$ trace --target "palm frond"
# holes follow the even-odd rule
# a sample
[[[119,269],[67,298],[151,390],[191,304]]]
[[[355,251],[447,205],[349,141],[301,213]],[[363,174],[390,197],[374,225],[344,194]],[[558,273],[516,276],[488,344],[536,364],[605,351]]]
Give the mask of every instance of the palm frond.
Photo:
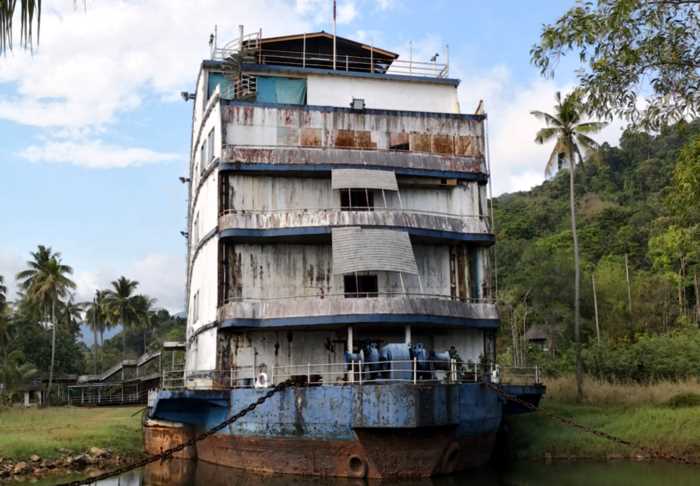
[[[543,144],[551,140],[555,137],[559,136],[561,132],[559,128],[550,127],[546,127],[539,130],[536,135],[535,140],[536,144]]]
[[[582,134],[575,134],[576,145],[581,148],[582,148],[584,153],[587,155],[591,152],[595,151],[599,146],[598,142],[594,140],[586,135]]]
[[[23,0],[19,2],[20,14],[20,46],[23,48],[33,48],[33,29],[36,20],[36,39],[38,44],[40,36],[40,29],[42,4],[41,0]],[[18,3],[16,0],[0,0],[0,55],[13,48],[13,20]]]
[[[609,124],[605,122],[590,121],[586,122],[580,123],[574,126],[574,131],[578,133],[590,134],[598,132],[604,128]]]
[[[534,110],[529,113],[536,118],[545,122],[549,126],[558,127],[562,126],[562,122],[554,116],[542,111]]]

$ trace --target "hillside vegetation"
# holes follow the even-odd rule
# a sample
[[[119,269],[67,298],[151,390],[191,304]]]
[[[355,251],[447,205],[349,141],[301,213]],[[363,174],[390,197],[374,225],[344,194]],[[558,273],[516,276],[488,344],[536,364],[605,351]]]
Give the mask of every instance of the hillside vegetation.
[[[700,374],[700,333],[698,329],[698,280],[700,272],[700,121],[676,124],[655,135],[634,131],[624,132],[619,147],[603,146],[576,171],[576,187],[582,267],[582,331],[585,343],[584,362],[587,373],[608,380],[655,381],[661,379],[679,379]],[[568,203],[568,174],[563,171],[551,179],[527,192],[502,195],[494,200],[497,242],[498,290],[503,325],[499,340],[500,360],[517,364],[541,364],[551,375],[573,371],[572,329],[573,325],[573,260]],[[525,332],[534,328],[548,336],[547,353],[527,344]],[[596,330],[593,286],[593,277],[596,284],[600,339]]]

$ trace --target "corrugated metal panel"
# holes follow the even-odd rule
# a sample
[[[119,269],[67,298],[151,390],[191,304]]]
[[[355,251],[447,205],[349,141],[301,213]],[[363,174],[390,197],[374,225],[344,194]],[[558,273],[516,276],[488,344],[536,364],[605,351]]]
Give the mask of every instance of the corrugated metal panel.
[[[395,173],[391,171],[360,169],[334,169],[332,172],[332,189],[381,189],[393,191],[398,191],[398,187]]]
[[[332,240],[333,274],[346,274],[355,272],[374,271],[389,271],[418,274],[417,266],[409,235],[405,232],[381,229],[363,229],[358,227],[332,228]]]

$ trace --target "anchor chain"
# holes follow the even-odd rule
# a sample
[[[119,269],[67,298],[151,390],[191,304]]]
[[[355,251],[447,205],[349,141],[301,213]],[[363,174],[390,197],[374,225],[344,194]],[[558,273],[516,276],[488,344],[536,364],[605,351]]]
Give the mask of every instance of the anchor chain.
[[[294,384],[292,380],[287,380],[276,385],[270,390],[245,408],[217,425],[198,435],[176,446],[135,462],[130,463],[99,475],[66,483],[62,483],[56,486],[77,486],[90,485],[103,480],[120,475],[132,470],[140,468],[157,461],[163,461],[172,457],[175,453],[183,450],[212,435],[228,426],[252,411],[271,397],[277,393],[291,386]]]
[[[643,446],[613,435],[581,424],[571,419],[557,415],[551,412],[541,410],[536,406],[526,401],[509,394],[493,383],[485,382],[484,384],[489,388],[495,391],[498,395],[504,399],[518,404],[532,411],[536,411],[560,423],[564,424],[618,444],[637,449],[654,458],[670,462],[685,464],[696,464],[698,463],[688,458],[664,452],[658,449]]]

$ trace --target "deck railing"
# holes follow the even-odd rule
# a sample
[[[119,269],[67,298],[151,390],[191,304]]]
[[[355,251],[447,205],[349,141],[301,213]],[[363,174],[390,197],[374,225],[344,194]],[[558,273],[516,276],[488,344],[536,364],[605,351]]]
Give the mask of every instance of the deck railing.
[[[313,289],[318,291],[314,294],[267,297],[224,297],[223,304],[234,302],[268,302],[295,301],[301,299],[323,299],[336,297],[339,298],[372,298],[376,297],[395,298],[432,299],[453,301],[458,302],[476,304],[496,304],[495,300],[491,298],[476,298],[452,296],[451,294],[420,292],[388,291],[381,291],[373,292],[369,291],[326,293],[322,290]]]
[[[396,59],[392,61],[385,58],[375,57],[371,52],[369,56],[356,56],[336,54],[335,59],[335,69],[333,53],[326,53],[280,50],[260,48],[260,44],[256,34],[251,34],[244,39],[248,54],[257,64],[266,65],[280,65],[304,68],[327,69],[333,69],[337,71],[400,75],[437,78],[447,78],[449,74],[449,63]],[[218,60],[224,60],[241,52],[241,43],[238,39],[223,47],[212,50],[212,58]]]
[[[486,222],[490,222],[490,217],[485,215],[469,214],[460,214],[436,211],[432,211],[416,209],[374,206],[337,206],[335,207],[317,207],[295,208],[255,209],[225,209],[220,211],[220,215],[235,214],[247,215],[288,213],[297,212],[302,214],[307,213],[338,212],[338,211],[351,212],[388,212],[401,213],[409,215],[420,215],[433,216],[463,220],[477,220]]]
[[[434,383],[443,383],[450,384],[492,382],[528,385],[540,383],[539,367],[484,367],[474,363],[465,363],[454,359],[439,361],[419,360],[415,359],[370,362],[354,361],[340,363],[306,364],[297,364],[271,367],[259,366],[241,366],[224,370],[206,370],[168,371],[164,372],[163,389],[177,389],[185,387],[189,389],[211,389],[266,388],[290,379],[300,385],[313,386],[329,386],[374,384],[407,383],[416,385]]]

